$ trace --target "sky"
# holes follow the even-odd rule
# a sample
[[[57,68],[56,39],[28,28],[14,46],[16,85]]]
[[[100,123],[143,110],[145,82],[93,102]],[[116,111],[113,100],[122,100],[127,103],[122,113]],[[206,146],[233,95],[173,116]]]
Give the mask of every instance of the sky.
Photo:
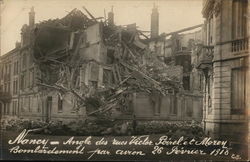
[[[64,17],[67,13],[76,8],[87,14],[83,9],[83,5],[90,11],[93,16],[98,17],[104,17],[105,11],[107,15],[113,5],[114,19],[116,25],[123,25],[136,23],[139,30],[150,31],[150,17],[154,3],[158,7],[159,15],[159,33],[166,33],[203,23],[203,19],[201,14],[202,6],[202,0],[97,0],[27,0],[3,0],[1,11],[1,53],[2,55],[13,49],[15,46],[15,42],[21,40],[20,35],[20,31],[23,25],[24,24],[28,24],[28,13],[33,5],[36,14],[35,17],[35,23],[39,23],[40,21]]]

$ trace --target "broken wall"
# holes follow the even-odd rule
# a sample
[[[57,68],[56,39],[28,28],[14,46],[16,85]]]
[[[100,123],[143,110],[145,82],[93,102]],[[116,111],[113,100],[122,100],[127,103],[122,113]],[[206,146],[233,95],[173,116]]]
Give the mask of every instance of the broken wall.
[[[80,57],[82,58],[84,63],[82,64],[80,76],[80,81],[86,85],[90,85],[92,83],[96,85],[98,87],[102,86],[103,80],[103,69],[105,66],[107,58],[107,47],[103,44],[101,30],[102,32],[102,27],[100,23],[97,23],[87,28],[85,32],[86,34],[86,39],[80,47],[79,54],[80,52]]]

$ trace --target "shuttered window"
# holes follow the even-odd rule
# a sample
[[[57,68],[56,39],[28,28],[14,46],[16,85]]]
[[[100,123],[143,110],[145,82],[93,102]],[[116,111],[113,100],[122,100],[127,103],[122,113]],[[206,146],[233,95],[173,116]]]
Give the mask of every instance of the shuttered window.
[[[233,29],[232,35],[233,33],[233,39],[236,39],[244,37],[246,35],[247,23],[247,15],[246,17],[247,9],[247,0],[233,0],[233,7],[232,11],[233,13],[232,17],[233,21],[232,25]]]
[[[231,102],[232,114],[240,114],[244,113],[245,103],[245,94],[246,78],[246,74],[244,68],[234,68],[236,69],[232,69],[232,81]]]

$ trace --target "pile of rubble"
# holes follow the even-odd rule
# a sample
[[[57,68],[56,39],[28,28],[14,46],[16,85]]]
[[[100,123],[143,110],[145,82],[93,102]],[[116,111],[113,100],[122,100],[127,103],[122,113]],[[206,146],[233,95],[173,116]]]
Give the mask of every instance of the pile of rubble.
[[[108,114],[112,108],[117,108],[123,111],[127,110],[131,95],[135,92],[155,93],[165,95],[168,93],[177,92],[182,88],[180,80],[174,76],[167,75],[165,72],[172,67],[167,65],[148,49],[147,45],[143,43],[148,37],[141,31],[136,29],[136,25],[121,26],[111,25],[106,21],[95,17],[85,8],[88,16],[76,9],[72,11],[65,17],[61,19],[51,20],[39,23],[34,30],[34,56],[41,72],[40,82],[39,84],[41,89],[56,89],[60,94],[71,93],[77,98],[77,110],[82,107],[89,105],[96,108],[96,110],[88,113],[89,116],[97,113]],[[79,53],[80,45],[84,39],[84,30],[96,23],[100,23],[102,27],[102,40],[105,46],[113,47],[114,51],[112,58],[114,58],[112,63],[113,67],[112,71],[114,83],[92,91],[91,87],[79,83],[80,68],[90,62],[94,62],[98,64],[103,64],[95,60],[91,60],[81,57]],[[69,37],[73,40],[68,45]],[[72,31],[74,34],[72,37]]]

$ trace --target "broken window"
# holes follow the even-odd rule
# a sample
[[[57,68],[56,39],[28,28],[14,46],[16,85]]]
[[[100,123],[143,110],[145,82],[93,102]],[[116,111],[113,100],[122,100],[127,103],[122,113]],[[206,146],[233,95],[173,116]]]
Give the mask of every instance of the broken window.
[[[112,84],[114,82],[113,75],[112,71],[108,69],[103,69],[103,84],[106,85]]]
[[[245,105],[245,96],[246,74],[244,69],[242,68],[234,68],[236,69],[232,69],[232,84],[231,82],[232,88],[231,96],[232,98],[232,104],[231,106],[233,115],[234,114],[239,114],[244,113]]]
[[[107,52],[107,59],[106,63],[109,64],[113,64],[114,62],[114,56],[115,50],[113,49],[108,49]]]

